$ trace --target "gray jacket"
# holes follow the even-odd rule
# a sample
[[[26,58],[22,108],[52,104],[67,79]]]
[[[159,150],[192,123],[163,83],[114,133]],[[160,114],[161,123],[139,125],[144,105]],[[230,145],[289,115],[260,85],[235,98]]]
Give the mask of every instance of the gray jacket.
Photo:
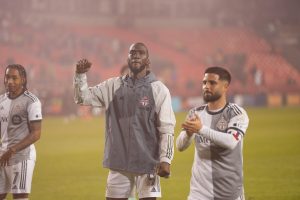
[[[88,105],[105,108],[106,116],[105,147],[103,166],[107,168],[141,174],[154,172],[157,163],[162,162],[172,163],[174,149],[173,145],[174,137],[175,117],[172,109],[170,93],[166,86],[155,78],[154,74],[150,72],[147,76],[134,82],[129,76],[117,77],[109,79],[93,87],[88,87],[87,82],[86,74],[76,74],[74,79],[75,97],[75,103],[83,105]]]

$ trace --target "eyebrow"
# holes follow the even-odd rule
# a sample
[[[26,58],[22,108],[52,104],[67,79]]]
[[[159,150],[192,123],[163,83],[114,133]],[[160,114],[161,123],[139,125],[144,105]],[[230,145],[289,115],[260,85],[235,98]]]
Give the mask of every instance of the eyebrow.
[[[217,81],[215,80],[205,80],[201,81],[204,83],[204,82],[217,83]]]
[[[7,74],[5,74],[5,76],[14,77],[18,77],[18,75],[14,74],[13,75]]]
[[[133,49],[128,52],[147,52],[145,50],[141,49]]]

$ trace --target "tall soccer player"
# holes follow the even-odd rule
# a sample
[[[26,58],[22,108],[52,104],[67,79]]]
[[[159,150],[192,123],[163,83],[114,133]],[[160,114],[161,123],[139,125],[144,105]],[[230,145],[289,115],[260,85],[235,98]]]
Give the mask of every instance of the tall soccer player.
[[[106,117],[105,148],[103,166],[110,169],[107,181],[106,199],[111,200],[115,199],[124,200],[135,196],[134,191],[137,192],[139,199],[150,200],[154,200],[161,195],[161,190],[159,177],[167,177],[170,173],[170,166],[173,155],[173,149],[175,118],[171,104],[171,97],[168,89],[163,83],[157,80],[155,76],[149,69],[149,56],[147,47],[142,43],[135,43],[130,46],[127,60],[128,62],[129,72],[123,76],[111,78],[93,87],[88,87],[86,73],[91,68],[91,63],[84,59],[79,61],[76,66],[76,72],[74,80],[75,96],[75,100],[77,104],[94,106],[106,108]]]
[[[34,143],[40,138],[42,117],[41,110],[41,103],[37,97],[27,90],[27,83],[26,72],[23,66],[17,64],[7,65],[5,70],[4,85],[5,83],[6,93],[0,96],[0,117],[1,127],[0,148],[0,200],[2,200],[6,198],[7,193],[13,193],[13,199],[24,200],[28,200],[31,189],[32,178],[35,164],[36,154]]]
[[[192,175],[190,183],[190,192],[187,200],[244,200],[243,179],[243,163],[242,158],[243,138],[246,132],[248,126],[249,120],[245,110],[236,104],[227,102],[226,96],[231,79],[231,75],[226,69],[219,67],[210,67],[205,70],[203,81],[203,96],[207,104],[191,109],[186,119],[182,125],[182,130],[176,141],[177,149],[182,152],[189,147],[194,140],[195,146],[195,151],[194,162],[192,168]]]

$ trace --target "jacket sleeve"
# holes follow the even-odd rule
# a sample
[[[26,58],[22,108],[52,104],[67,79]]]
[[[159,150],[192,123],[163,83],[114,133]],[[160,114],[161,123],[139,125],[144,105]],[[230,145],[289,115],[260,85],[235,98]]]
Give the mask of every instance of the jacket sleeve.
[[[92,87],[89,87],[87,81],[87,77],[85,73],[83,74],[77,74],[76,72],[73,83],[74,89],[74,97],[75,103],[82,105],[92,106],[97,107],[107,107],[109,102],[110,101],[112,97],[111,93],[112,93],[111,89],[111,84],[113,84],[113,79],[110,79]]]
[[[174,113],[172,107],[171,97],[168,88],[159,81],[156,81],[153,85],[153,93],[155,101],[155,104],[158,121],[157,127],[161,136],[160,145],[160,162],[166,162],[170,164],[171,164],[171,160],[173,159],[174,153],[174,130],[176,122]]]

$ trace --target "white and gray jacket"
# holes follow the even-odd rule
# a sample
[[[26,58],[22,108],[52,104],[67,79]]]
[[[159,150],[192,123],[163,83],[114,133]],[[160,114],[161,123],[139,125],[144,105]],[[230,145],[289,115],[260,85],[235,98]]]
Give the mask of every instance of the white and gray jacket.
[[[87,105],[105,108],[106,116],[105,146],[103,166],[110,169],[142,174],[149,173],[154,173],[155,168],[159,162],[165,162],[170,163],[173,158],[174,148],[173,144],[174,138],[175,117],[171,104],[171,97],[168,89],[163,83],[157,80],[153,73],[150,72],[147,76],[138,80],[131,79],[128,75],[121,77],[117,77],[111,78],[93,87],[88,87],[86,74],[76,74],[74,78],[74,86],[75,92],[74,96],[76,104]]]

